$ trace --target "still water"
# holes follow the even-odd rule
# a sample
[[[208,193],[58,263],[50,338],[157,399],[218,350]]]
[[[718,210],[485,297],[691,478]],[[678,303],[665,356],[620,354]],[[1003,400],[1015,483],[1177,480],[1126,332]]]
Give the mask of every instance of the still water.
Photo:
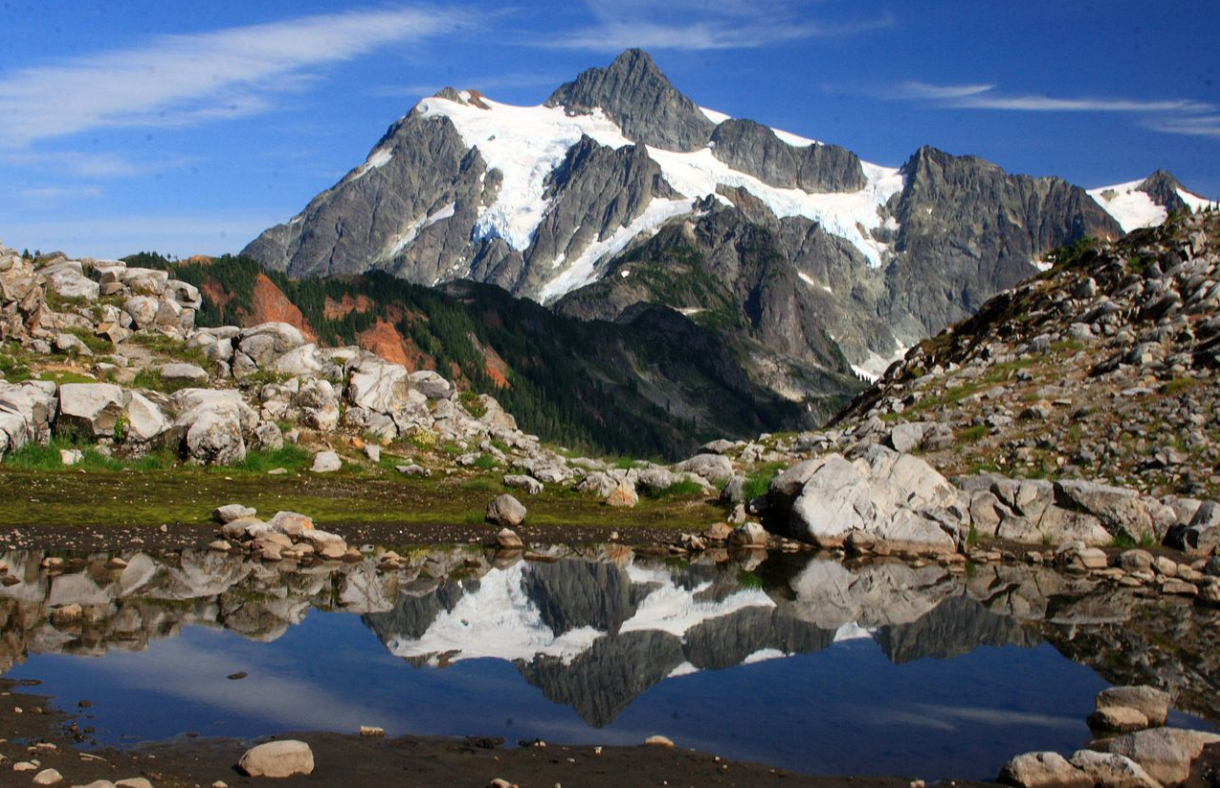
[[[211,554],[129,555],[126,570],[105,570],[105,556],[82,557],[60,575],[40,570],[38,554],[11,554],[3,558],[24,582],[0,590],[4,620],[0,662],[7,677],[37,679],[61,709],[90,700],[85,719],[98,743],[124,745],[182,735],[250,737],[293,730],[355,731],[361,725],[381,725],[389,734],[472,735],[571,743],[634,745],[659,732],[682,746],[816,774],[870,773],[990,779],[1015,752],[1050,749],[1070,754],[1093,738],[1084,722],[1106,679],[1066,657],[1039,632],[1067,638],[1122,625],[1126,604],[1089,582],[1024,567],[999,567],[957,576],[940,567],[873,564],[855,567],[801,556],[764,555],[691,564],[639,558],[617,548],[538,561],[499,558],[456,548],[412,553],[404,571],[381,572],[373,556],[361,564],[312,568],[272,567]],[[56,620],[55,609],[82,604],[83,623]],[[1176,724],[1208,725],[1178,713]]]

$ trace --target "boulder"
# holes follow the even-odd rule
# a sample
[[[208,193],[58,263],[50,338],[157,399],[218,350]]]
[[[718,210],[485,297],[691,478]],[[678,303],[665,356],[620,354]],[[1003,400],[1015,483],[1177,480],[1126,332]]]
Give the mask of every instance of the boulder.
[[[902,454],[907,454],[921,447],[925,437],[932,429],[933,425],[920,422],[904,422],[897,425],[892,429],[887,437],[890,447]]]
[[[1111,753],[1103,753],[1090,750],[1079,750],[1070,759],[1071,764],[1082,771],[1100,788],[1162,788],[1159,782],[1154,779],[1136,762],[1124,756]]]
[[[238,768],[245,774],[251,777],[285,778],[297,775],[310,775],[314,769],[314,760],[312,751],[305,742],[294,740],[280,740],[259,745],[247,751],[239,761]]]
[[[605,499],[605,503],[609,506],[615,507],[632,508],[638,504],[638,495],[635,484],[629,479],[622,479],[614,488]]]
[[[323,373],[323,365],[316,345],[311,343],[290,350],[277,357],[271,362],[270,367],[275,372],[292,377],[305,377],[318,376]]]
[[[412,388],[431,400],[448,399],[452,396],[455,390],[451,383],[433,370],[419,370],[409,374],[408,378]]]
[[[202,297],[198,288],[186,282],[179,280],[168,280],[163,295],[175,302],[185,309],[198,310],[202,307]]]
[[[491,523],[511,528],[520,525],[526,517],[527,510],[516,498],[508,494],[501,494],[492,500],[485,509],[485,519]]]
[[[74,432],[92,440],[102,437],[113,437],[115,426],[123,414],[127,401],[127,394],[117,385],[102,383],[74,383],[61,386],[59,392],[59,414],[56,424],[57,431]]]
[[[1119,686],[1107,688],[1098,694],[1095,702],[1097,711],[1115,707],[1124,707],[1138,710],[1147,720],[1150,725],[1156,726],[1165,725],[1170,703],[1170,695],[1164,691],[1154,687],[1143,685]]]
[[[517,474],[517,475],[510,474],[503,477],[503,484],[508,487],[520,489],[524,490],[527,494],[534,495],[541,493],[544,489],[544,485],[539,481],[530,476]]]
[[[126,407],[127,431],[126,442],[145,443],[150,442],[162,435],[171,428],[171,422],[157,405],[141,393],[132,390]]]
[[[678,464],[674,468],[679,472],[686,472],[695,474],[715,484],[727,481],[734,473],[732,462],[729,458],[718,454],[699,454]]]
[[[1123,735],[1108,741],[1107,748],[1110,753],[1124,756],[1138,763],[1149,775],[1167,788],[1178,785],[1189,777],[1191,761],[1199,755],[1205,745],[1220,741],[1220,735],[1166,728],[1157,728]]]
[[[131,319],[135,329],[143,329],[154,326],[159,308],[159,301],[155,298],[137,295],[128,298],[124,303],[122,309]]]
[[[1158,537],[1156,521],[1145,502],[1136,491],[1083,480],[1063,480],[1055,483],[1056,505],[1062,508],[1093,515],[1112,536],[1123,532],[1135,540]]]
[[[213,520],[222,525],[244,518],[253,518],[257,513],[257,509],[239,504],[227,504],[219,507],[212,511],[212,516]]]
[[[790,526],[795,536],[824,548],[842,547],[849,531],[864,529],[873,522],[875,513],[869,483],[857,465],[836,454],[818,460],[817,468],[802,468],[802,476],[808,470],[807,480],[791,508]]]
[[[120,275],[120,281],[133,292],[149,296],[159,296],[165,292],[169,278],[168,272],[162,270],[142,268],[125,268]]]
[[[170,363],[159,366],[159,372],[163,381],[171,383],[186,384],[194,384],[206,382],[208,375],[204,369],[196,365],[187,363]]]
[[[768,544],[768,534],[760,524],[754,522],[750,522],[742,525],[732,531],[728,537],[729,544],[734,546],[748,548],[766,548]]]
[[[997,778],[998,782],[1020,788],[1093,788],[1093,779],[1080,769],[1055,752],[1032,752],[1015,756],[1003,766]]]
[[[392,364],[374,358],[365,360],[356,366],[348,383],[347,396],[352,405],[375,412],[393,414],[412,406],[426,404],[426,398],[420,393],[412,390],[407,370],[400,365]]]
[[[1096,709],[1089,717],[1087,722],[1091,728],[1103,731],[1125,733],[1149,728],[1149,718],[1137,709],[1119,705],[1112,705]]]
[[[58,390],[55,383],[48,381],[26,381],[18,384],[0,383],[0,433],[7,435],[8,450],[15,450],[29,443],[45,444],[51,438],[51,424],[57,415],[59,406]]]
[[[342,469],[343,462],[337,453],[333,451],[323,451],[317,453],[314,457],[311,471],[317,473],[327,473],[336,472]]]
[[[281,322],[267,322],[241,331],[236,340],[235,347],[248,357],[259,368],[268,368],[274,359],[292,350],[305,345],[306,341],[300,330],[290,324]]]

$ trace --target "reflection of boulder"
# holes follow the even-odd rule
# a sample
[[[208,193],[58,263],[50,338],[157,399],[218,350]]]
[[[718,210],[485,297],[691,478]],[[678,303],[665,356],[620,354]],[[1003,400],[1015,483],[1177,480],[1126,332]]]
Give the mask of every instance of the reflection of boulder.
[[[550,563],[535,564],[525,575],[523,581],[527,597],[538,607],[542,620],[557,636],[582,627],[590,627],[603,632],[616,633],[624,621],[634,615],[636,608],[633,598],[630,578],[624,570],[614,564],[573,559]]]
[[[918,619],[947,598],[961,593],[962,581],[939,566],[913,567],[899,563],[868,564],[851,570],[838,562],[813,559],[789,582],[796,599],[780,603],[789,615],[812,623],[825,630],[835,630],[848,623],[870,628],[907,623]]]
[[[686,661],[681,639],[660,631],[639,631],[600,638],[588,649],[566,664],[561,658],[540,657],[529,663],[518,662],[517,667],[522,676],[531,684],[540,688],[545,696],[554,702],[572,706],[587,724],[599,728],[608,725],[642,693],[665,678],[677,667]]]
[[[913,622],[882,628],[876,638],[883,651],[892,662],[899,664],[925,658],[947,658],[967,654],[982,646],[1007,646],[1032,647],[1041,642],[1041,638],[1016,619],[992,613],[976,601],[964,596],[948,598],[927,614]]]

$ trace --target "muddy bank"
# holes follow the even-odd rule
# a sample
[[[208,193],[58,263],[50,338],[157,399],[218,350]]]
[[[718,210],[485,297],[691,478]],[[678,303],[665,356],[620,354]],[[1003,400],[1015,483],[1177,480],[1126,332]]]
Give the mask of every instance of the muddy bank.
[[[389,784],[405,788],[446,786],[480,788],[498,777],[523,786],[579,785],[584,786],[660,785],[679,786],[808,786],[815,788],[908,788],[913,777],[815,777],[757,764],[740,763],[677,747],[570,747],[548,742],[545,746],[515,746],[492,739],[404,736],[385,739],[330,733],[307,732],[282,735],[309,743],[317,765],[313,775],[272,781],[278,786],[344,785],[353,788],[377,788]],[[251,743],[228,739],[200,739],[189,735],[128,750],[79,750],[74,732],[82,737],[89,724],[90,703],[69,713],[54,709],[34,688],[0,678],[0,753],[12,763],[38,760],[38,770],[54,768],[64,776],[67,786],[144,776],[159,788],[185,788],[222,781],[231,786],[267,784],[239,773],[234,766]],[[984,784],[957,782],[963,786]]]

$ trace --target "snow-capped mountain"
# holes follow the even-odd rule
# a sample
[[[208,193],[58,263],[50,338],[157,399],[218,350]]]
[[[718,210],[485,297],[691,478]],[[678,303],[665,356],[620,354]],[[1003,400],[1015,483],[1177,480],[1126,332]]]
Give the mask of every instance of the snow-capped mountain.
[[[629,49],[604,68],[588,69],[535,107],[500,104],[473,90],[446,89],[420,102],[388,130],[363,163],[287,223],[270,228],[243,250],[266,266],[298,277],[382,271],[428,286],[466,279],[497,285],[574,317],[617,320],[641,302],[662,303],[723,334],[754,362],[750,375],[789,399],[811,402],[850,387],[853,373],[875,376],[906,346],[974,312],[989,296],[1035,273],[1040,255],[1086,234],[1114,238],[1130,225],[1156,218],[1144,201],[1165,205],[1181,188],[1088,193],[1059,179],[1009,175],[988,162],[922,147],[899,169],[871,164],[845,149],[702,108],[674,88],[645,52]]]
[[[1089,195],[1119,223],[1124,232],[1158,225],[1165,221],[1170,211],[1181,210],[1199,211],[1217,203],[1186,191],[1173,176],[1162,170],[1158,170],[1146,179],[1088,190]]]

